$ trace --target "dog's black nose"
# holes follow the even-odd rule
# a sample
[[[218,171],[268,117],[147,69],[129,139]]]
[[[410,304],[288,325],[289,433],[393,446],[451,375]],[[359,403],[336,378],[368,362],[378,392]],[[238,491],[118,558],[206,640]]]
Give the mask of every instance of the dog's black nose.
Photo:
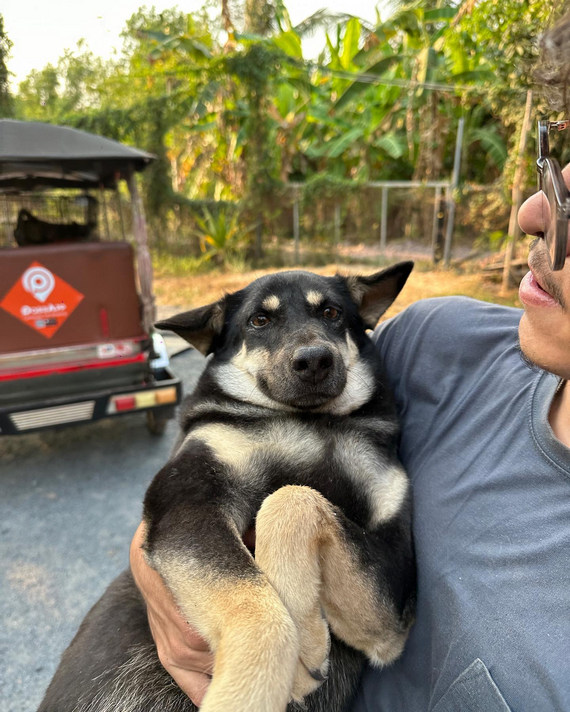
[[[299,348],[295,351],[292,363],[292,369],[302,380],[314,383],[318,383],[324,380],[330,373],[334,363],[333,353],[325,346],[308,346]]]

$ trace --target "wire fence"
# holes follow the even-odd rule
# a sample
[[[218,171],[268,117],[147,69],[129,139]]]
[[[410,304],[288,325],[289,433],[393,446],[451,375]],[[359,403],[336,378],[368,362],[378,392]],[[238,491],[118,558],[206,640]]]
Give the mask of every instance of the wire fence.
[[[306,196],[300,184],[291,184],[271,197],[266,205],[262,233],[263,253],[277,265],[301,265],[334,257],[341,260],[348,251],[374,254],[391,253],[412,244],[430,261],[443,261],[452,203],[454,208],[450,234],[449,257],[474,250],[498,248],[507,233],[510,207],[508,197],[499,185],[464,185],[452,192],[449,182],[422,183],[397,181],[368,183],[342,196]],[[16,246],[14,235],[22,208],[40,220],[55,224],[92,222],[96,225],[89,239],[133,239],[131,207],[127,195],[111,191],[96,191],[93,195],[78,191],[71,194],[34,193],[15,195],[0,195],[0,246]],[[172,208],[160,222],[148,217],[150,249],[176,255],[200,255],[199,222],[204,213],[204,204],[198,202]],[[210,211],[237,210],[238,206],[210,201],[207,206]]]

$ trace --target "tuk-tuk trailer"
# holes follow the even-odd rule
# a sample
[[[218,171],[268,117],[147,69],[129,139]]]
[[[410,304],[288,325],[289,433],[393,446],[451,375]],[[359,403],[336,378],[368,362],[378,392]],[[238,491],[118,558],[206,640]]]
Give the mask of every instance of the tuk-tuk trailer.
[[[160,434],[181,398],[181,382],[172,374],[163,338],[152,329],[155,315],[151,265],[143,207],[135,176],[153,160],[152,155],[108,139],[71,128],[32,122],[0,120],[0,435],[12,435],[145,411],[149,430]],[[125,214],[118,187],[123,180],[130,196],[130,213]],[[115,199],[114,220],[109,221],[109,194]],[[130,221],[134,244],[125,239],[124,227]]]

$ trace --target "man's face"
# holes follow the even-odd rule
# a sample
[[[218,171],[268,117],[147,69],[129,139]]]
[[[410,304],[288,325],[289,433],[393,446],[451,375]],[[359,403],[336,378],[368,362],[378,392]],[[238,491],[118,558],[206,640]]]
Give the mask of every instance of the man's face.
[[[522,280],[519,292],[524,311],[519,328],[520,346],[527,357],[541,367],[570,380],[570,256],[567,256],[565,264],[562,270],[552,271],[549,266],[545,242],[538,238],[531,246],[528,262],[530,271]],[[544,195],[540,192],[532,196],[521,206],[518,218],[521,229],[527,234],[538,235],[545,233],[545,216],[549,216],[549,208]],[[570,187],[570,163],[562,172],[566,182]],[[570,238],[567,244],[567,255],[570,253]]]

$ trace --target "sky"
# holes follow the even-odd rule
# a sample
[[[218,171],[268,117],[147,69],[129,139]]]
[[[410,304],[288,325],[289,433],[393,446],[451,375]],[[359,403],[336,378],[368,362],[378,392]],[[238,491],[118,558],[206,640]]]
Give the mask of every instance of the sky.
[[[140,0],[2,0],[0,11],[4,19],[4,28],[13,45],[7,67],[12,74],[11,84],[14,89],[32,69],[40,69],[50,62],[54,64],[66,49],[74,49],[79,39],[85,39],[90,50],[104,58],[112,57],[113,48],[120,49],[122,42],[119,36],[128,18],[142,5],[153,6],[159,11],[167,8],[176,7],[185,12],[193,12],[201,7],[203,0],[173,0],[167,1],[157,0],[145,2]],[[345,12],[362,17],[370,21],[375,19],[375,0],[285,0],[293,25],[320,9],[325,8],[335,12]],[[311,47],[304,45],[304,54],[310,57]],[[317,40],[319,47],[323,46],[322,41]]]

